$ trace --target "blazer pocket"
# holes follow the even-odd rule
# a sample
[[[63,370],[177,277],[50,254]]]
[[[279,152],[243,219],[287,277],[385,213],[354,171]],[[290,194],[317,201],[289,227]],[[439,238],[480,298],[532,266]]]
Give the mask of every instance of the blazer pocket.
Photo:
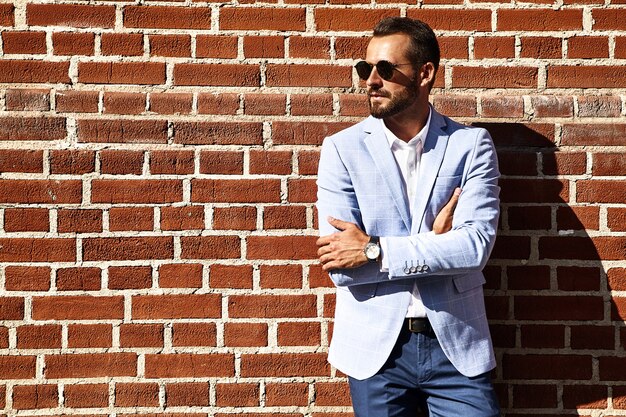
[[[460,186],[461,180],[462,175],[457,175],[453,176],[438,176],[435,181],[434,186],[435,188],[452,189],[458,186]]]
[[[355,299],[358,301],[364,301],[374,297],[376,293],[378,287],[378,283],[372,283],[366,284],[354,285],[347,287],[350,291]]]
[[[469,290],[483,285],[486,281],[482,273],[476,273],[474,274],[464,275],[460,275],[453,278],[454,285],[458,292],[461,293]]]

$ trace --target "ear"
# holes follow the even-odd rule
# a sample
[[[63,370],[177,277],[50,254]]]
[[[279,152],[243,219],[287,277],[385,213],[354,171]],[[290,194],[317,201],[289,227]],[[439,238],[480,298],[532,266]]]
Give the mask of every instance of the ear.
[[[432,85],[434,81],[435,77],[435,73],[436,73],[434,65],[432,62],[427,62],[421,67],[420,72],[420,83],[421,87],[427,87]]]

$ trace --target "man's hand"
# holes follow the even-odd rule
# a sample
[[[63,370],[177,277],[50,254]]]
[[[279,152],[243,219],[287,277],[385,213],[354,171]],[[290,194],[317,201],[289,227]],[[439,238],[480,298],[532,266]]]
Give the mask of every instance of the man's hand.
[[[329,217],[327,222],[340,231],[326,236],[321,237],[315,242],[319,248],[317,253],[321,264],[324,271],[341,268],[356,268],[368,262],[363,250],[369,241],[369,236],[362,231],[356,224]]]
[[[461,192],[461,188],[457,187],[454,191],[453,195],[449,201],[437,215],[434,221],[433,226],[433,230],[435,234],[442,234],[447,232],[452,229],[452,224],[454,212]]]

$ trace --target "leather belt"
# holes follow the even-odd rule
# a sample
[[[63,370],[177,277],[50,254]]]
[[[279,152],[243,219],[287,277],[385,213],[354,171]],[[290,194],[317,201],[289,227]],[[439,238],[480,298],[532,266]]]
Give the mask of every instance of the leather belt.
[[[408,318],[406,319],[409,331],[416,333],[432,333],[432,327],[428,319],[428,318],[423,317],[421,318]]]

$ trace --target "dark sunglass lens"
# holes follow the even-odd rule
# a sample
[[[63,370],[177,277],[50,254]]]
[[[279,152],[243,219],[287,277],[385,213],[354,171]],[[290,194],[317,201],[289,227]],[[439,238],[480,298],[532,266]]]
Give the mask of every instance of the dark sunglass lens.
[[[373,66],[365,61],[359,61],[355,66],[358,76],[363,80],[367,80],[369,77],[371,73]]]
[[[384,60],[380,60],[376,65],[377,71],[380,76],[385,80],[389,80],[391,79],[393,75],[394,67],[390,62]]]

